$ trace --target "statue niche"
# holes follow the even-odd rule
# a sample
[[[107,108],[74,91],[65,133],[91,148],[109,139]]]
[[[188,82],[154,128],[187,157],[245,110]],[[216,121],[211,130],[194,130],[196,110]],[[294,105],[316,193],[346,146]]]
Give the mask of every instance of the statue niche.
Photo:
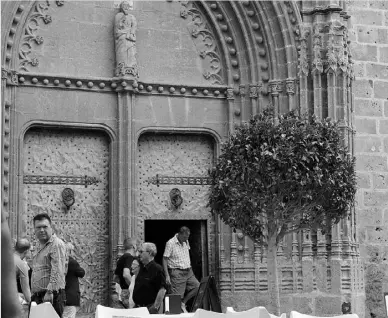
[[[137,22],[135,17],[129,13],[130,5],[128,1],[123,1],[120,5],[120,12],[116,14],[115,19],[114,31],[116,56],[116,62],[115,77],[123,77],[137,79],[138,77],[138,67],[136,57],[136,38]]]

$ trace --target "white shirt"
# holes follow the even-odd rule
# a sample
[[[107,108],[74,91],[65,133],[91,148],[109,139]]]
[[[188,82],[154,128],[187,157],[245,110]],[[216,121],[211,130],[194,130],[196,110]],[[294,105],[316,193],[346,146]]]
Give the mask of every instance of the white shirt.
[[[177,234],[167,242],[163,256],[167,258],[167,264],[168,268],[173,269],[186,269],[191,267],[190,258],[189,252],[190,248],[188,241],[181,244],[178,239]]]

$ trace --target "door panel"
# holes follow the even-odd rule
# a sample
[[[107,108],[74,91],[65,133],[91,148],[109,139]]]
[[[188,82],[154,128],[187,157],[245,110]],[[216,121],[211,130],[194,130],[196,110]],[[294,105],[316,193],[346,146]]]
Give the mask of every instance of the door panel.
[[[32,129],[27,132],[24,141],[23,211],[20,216],[21,229],[36,247],[32,221],[34,215],[44,212],[49,214],[52,219],[54,231],[63,241],[72,242],[75,247],[76,259],[85,270],[86,274],[84,278],[80,279],[81,299],[81,307],[76,317],[94,317],[95,308],[98,303],[107,305],[109,286],[109,209],[108,186],[109,162],[109,141],[106,135],[95,131]],[[68,210],[62,200],[62,191],[66,188],[71,188],[74,193],[74,204]],[[82,184],[86,176],[91,179],[88,185]],[[80,177],[75,180],[67,177]]]

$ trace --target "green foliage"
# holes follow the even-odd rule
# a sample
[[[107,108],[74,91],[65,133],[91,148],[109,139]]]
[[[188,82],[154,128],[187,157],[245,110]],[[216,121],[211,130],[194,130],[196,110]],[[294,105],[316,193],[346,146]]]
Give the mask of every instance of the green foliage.
[[[286,234],[305,228],[326,229],[348,215],[356,190],[356,181],[354,159],[343,145],[340,130],[337,124],[329,120],[305,119],[292,112],[279,117],[279,122],[275,123],[271,110],[266,110],[248,123],[237,128],[233,136],[224,144],[216,165],[209,173],[213,181],[210,193],[209,202],[212,212],[218,214],[224,222],[234,228],[238,228],[255,240],[267,242],[270,237],[276,236],[278,240]]]

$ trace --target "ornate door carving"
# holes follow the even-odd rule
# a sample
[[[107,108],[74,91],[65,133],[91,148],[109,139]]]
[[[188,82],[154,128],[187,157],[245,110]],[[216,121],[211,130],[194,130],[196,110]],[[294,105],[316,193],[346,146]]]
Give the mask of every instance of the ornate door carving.
[[[81,308],[76,317],[94,317],[95,308],[97,304],[107,304],[109,288],[109,219],[108,188],[109,160],[109,139],[101,132],[89,131],[33,129],[27,132],[24,142],[24,172],[23,207],[20,217],[22,231],[36,244],[33,231],[32,219],[35,214],[46,212],[51,216],[55,232],[59,237],[68,242],[72,242],[75,247],[76,258],[86,272],[85,278],[80,279],[81,299]],[[68,209],[63,202],[62,194],[63,188],[71,188],[74,193],[74,204]],[[79,178],[65,178],[70,176]],[[47,178],[52,175],[56,178]],[[86,179],[93,182],[84,182]]]

